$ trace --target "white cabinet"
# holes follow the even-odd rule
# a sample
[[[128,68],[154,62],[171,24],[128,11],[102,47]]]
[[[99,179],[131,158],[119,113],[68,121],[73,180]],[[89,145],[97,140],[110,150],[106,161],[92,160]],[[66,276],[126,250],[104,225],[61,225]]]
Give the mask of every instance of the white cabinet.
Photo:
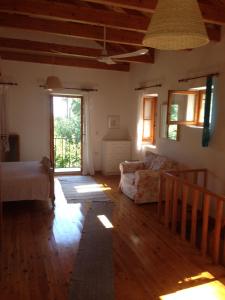
[[[125,140],[115,140],[111,141],[107,140],[109,141],[103,141],[102,144],[103,149],[102,150],[102,171],[104,175],[115,175],[120,174],[119,167],[120,162],[131,159],[131,141]]]

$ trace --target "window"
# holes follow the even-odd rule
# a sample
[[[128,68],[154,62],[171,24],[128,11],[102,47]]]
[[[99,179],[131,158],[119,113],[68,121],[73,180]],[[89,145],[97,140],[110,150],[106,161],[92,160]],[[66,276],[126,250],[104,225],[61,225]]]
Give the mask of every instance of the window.
[[[169,125],[167,123],[167,103],[163,103],[161,106],[161,121],[160,134],[161,138],[166,138],[170,140],[177,141],[179,140],[179,129],[180,129],[179,125],[175,124]],[[175,119],[178,111],[178,106],[174,104],[172,114],[172,118]]]
[[[205,107],[206,94],[205,90],[197,92],[199,93],[199,105],[197,119],[197,125],[199,126],[203,126],[204,121],[204,117]]]
[[[167,138],[170,140],[178,141],[179,139],[179,128],[178,126],[180,125],[176,125],[176,124],[174,125],[168,125],[167,132]]]
[[[145,97],[143,100],[143,124],[142,141],[145,142],[149,142],[153,144],[155,144],[155,135],[156,121],[157,101],[157,97]]]
[[[190,125],[202,126],[204,122],[205,98],[205,90],[190,90],[186,91],[169,91],[168,103],[167,120],[168,125],[173,125],[177,124]]]

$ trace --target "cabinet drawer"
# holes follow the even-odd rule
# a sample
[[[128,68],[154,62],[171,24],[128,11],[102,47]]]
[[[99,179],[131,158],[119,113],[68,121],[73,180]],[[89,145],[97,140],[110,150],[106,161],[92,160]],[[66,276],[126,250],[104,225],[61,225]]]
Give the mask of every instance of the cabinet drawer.
[[[105,175],[106,174],[119,174],[119,165],[122,161],[129,160],[130,160],[131,156],[131,142],[129,141],[103,141],[102,165],[102,169]]]

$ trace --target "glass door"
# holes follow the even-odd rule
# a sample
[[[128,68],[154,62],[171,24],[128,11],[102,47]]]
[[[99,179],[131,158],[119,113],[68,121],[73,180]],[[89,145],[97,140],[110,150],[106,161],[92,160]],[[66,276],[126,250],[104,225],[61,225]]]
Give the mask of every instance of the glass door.
[[[63,174],[82,173],[82,97],[78,96],[65,96],[52,96],[52,122],[51,143],[52,147],[51,152],[54,163],[55,173],[58,174]]]

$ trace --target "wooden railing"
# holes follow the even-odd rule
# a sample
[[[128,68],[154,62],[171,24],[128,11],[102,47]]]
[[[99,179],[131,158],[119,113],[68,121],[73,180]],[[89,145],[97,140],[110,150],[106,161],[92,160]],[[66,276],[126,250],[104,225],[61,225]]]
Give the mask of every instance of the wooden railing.
[[[191,170],[172,171],[161,174],[160,187],[160,193],[158,207],[158,215],[160,219],[163,217],[164,224],[171,229],[173,233],[179,234],[182,239],[190,241],[191,245],[199,248],[203,256],[209,255],[212,256],[214,263],[225,263],[225,243],[221,237],[222,228],[225,226],[225,219],[223,210],[225,201],[225,197],[212,192],[207,189],[207,183],[208,173],[206,169],[195,169]]]
[[[79,139],[78,138],[74,138],[70,139],[61,137],[54,137],[54,150],[55,164],[55,168],[80,168],[81,164],[81,143]]]
[[[3,201],[2,196],[2,176],[1,161],[0,164],[0,254],[1,256],[2,244],[3,228],[3,206],[2,199]]]

